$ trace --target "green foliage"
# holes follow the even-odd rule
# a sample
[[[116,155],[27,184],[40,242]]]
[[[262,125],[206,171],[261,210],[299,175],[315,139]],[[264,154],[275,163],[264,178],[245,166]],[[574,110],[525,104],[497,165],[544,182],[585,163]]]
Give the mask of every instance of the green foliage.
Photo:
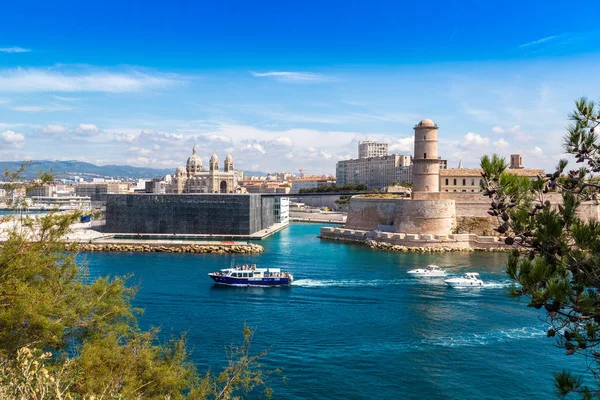
[[[338,192],[342,193],[347,192],[361,192],[367,190],[367,186],[363,184],[354,185],[353,183],[348,185],[336,186],[324,186],[315,188],[307,189],[300,189],[299,193],[326,193],[333,192],[338,193]]]
[[[89,398],[158,399],[230,399],[254,393],[268,375],[262,371],[259,360],[265,353],[250,355],[251,329],[244,327],[244,344],[230,348],[228,365],[222,372],[199,374],[191,361],[184,335],[162,343],[158,338],[159,330],[144,331],[139,328],[136,316],[142,311],[131,306],[137,289],[128,282],[128,277],[105,277],[91,280],[85,267],[76,263],[76,254],[63,240],[73,223],[79,221],[80,213],[51,213],[45,216],[27,217],[5,228],[6,241],[0,244],[0,398],[40,398],[85,399]],[[14,181],[18,183],[18,175],[11,175]]]
[[[521,249],[510,255],[506,273],[517,285],[511,289],[510,296],[528,298],[528,306],[545,311],[548,328],[547,336],[555,338],[558,346],[564,349],[567,356],[577,354],[584,357],[591,376],[597,380],[600,376],[600,349],[596,349],[600,341],[600,222],[585,214],[584,202],[593,208],[600,188],[598,177],[600,170],[600,144],[596,131],[600,123],[600,110],[596,103],[583,98],[576,102],[576,110],[569,116],[572,122],[564,139],[564,149],[583,166],[566,172],[567,160],[560,160],[555,171],[533,182],[508,173],[504,160],[497,156],[482,158],[484,194],[491,199],[490,215],[497,217],[498,223],[495,230],[505,236],[505,243]],[[567,371],[555,373],[555,384],[558,394],[563,397],[573,393],[584,399],[600,397],[600,389],[587,386],[582,377],[575,377]]]

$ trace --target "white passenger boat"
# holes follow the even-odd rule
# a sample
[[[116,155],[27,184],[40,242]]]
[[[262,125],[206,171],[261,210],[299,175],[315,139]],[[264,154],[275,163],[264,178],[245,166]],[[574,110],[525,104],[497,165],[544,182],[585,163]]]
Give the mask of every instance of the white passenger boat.
[[[443,277],[447,275],[446,271],[438,266],[433,264],[427,266],[424,268],[416,269],[408,271],[409,274],[420,277]]]
[[[479,274],[474,272],[467,272],[464,276],[455,278],[447,279],[443,281],[450,286],[455,287],[484,287],[484,282],[479,278]]]

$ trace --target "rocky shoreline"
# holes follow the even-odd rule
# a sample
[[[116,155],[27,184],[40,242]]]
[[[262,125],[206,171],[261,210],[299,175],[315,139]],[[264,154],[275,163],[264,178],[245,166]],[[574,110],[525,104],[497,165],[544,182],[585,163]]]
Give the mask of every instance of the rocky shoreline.
[[[319,238],[323,239],[339,241],[364,245],[372,249],[378,250],[402,252],[434,253],[455,252],[511,252],[518,249],[514,247],[506,246],[490,246],[482,247],[460,246],[437,246],[417,245],[413,246],[397,245],[381,241],[376,241],[372,239],[358,240],[342,238],[324,237],[320,236]]]
[[[155,252],[178,253],[218,254],[255,254],[264,252],[263,246],[256,244],[214,245],[197,244],[181,245],[171,245],[141,244],[123,244],[101,243],[72,243],[66,245],[70,248],[82,252]]]
[[[438,247],[416,246],[412,247],[401,245],[396,245],[385,242],[380,242],[370,239],[364,241],[365,245],[373,249],[404,252],[435,252],[439,253],[446,252],[510,252],[516,249],[502,246],[492,247],[483,247],[479,248],[475,247]]]

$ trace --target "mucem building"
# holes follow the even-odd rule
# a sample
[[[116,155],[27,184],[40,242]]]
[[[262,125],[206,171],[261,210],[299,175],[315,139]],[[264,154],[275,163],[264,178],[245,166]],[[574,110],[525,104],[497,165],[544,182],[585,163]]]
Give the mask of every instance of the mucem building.
[[[136,194],[119,195],[107,195],[106,212],[106,231],[118,233],[161,234],[204,234],[227,235],[249,235],[268,228],[276,223],[287,222],[289,217],[288,210],[281,209],[289,206],[287,201],[277,197],[252,194]]]

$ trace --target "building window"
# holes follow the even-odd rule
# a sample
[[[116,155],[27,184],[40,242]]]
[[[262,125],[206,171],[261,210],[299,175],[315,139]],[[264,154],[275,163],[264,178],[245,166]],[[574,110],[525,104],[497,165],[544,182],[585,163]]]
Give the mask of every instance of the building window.
[[[449,183],[449,179],[445,179],[445,184],[448,185]]]
[[[475,184],[475,178],[472,178],[471,183],[472,186],[476,185]]]
[[[463,179],[462,185],[465,186],[466,184],[466,179]]]
[[[424,153],[424,157],[426,160],[427,156],[426,153]]]
[[[455,185],[456,187],[457,181],[456,179],[455,179],[453,179],[453,185]]]
[[[466,192],[467,191],[463,189],[462,192]]]

